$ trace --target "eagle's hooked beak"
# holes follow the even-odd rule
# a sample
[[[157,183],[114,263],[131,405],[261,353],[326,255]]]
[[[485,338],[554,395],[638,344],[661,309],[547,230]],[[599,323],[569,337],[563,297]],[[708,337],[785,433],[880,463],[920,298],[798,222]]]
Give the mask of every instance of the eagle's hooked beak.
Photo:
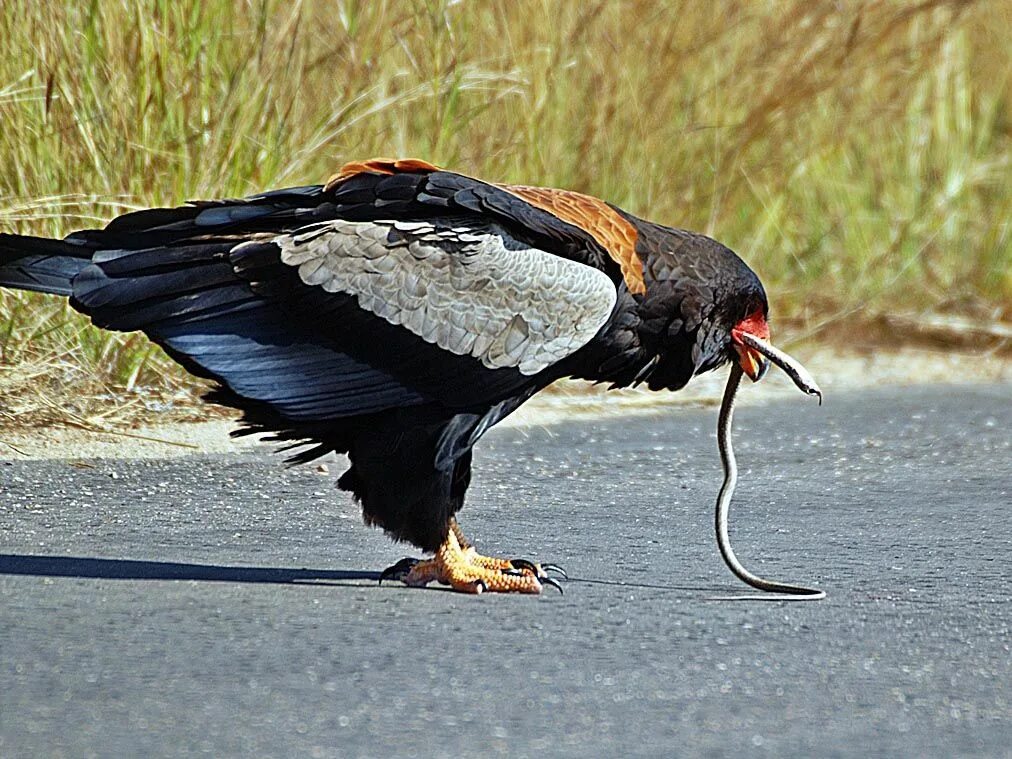
[[[770,362],[764,354],[756,346],[747,344],[745,340],[745,336],[753,336],[765,340],[769,340],[770,330],[764,313],[761,308],[757,308],[734,326],[731,330],[731,339],[732,345],[738,357],[738,363],[742,370],[753,382],[757,382],[764,377],[770,366]]]
[[[770,362],[764,356],[754,349],[735,339],[734,346],[739,358],[739,364],[743,371],[753,382],[757,382],[764,377],[770,366]]]

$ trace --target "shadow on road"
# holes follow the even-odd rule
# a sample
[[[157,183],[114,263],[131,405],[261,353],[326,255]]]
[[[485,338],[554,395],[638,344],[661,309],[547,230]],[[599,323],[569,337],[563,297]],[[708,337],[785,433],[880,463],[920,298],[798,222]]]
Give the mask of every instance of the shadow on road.
[[[379,580],[379,572],[359,570],[324,570],[300,568],[244,567],[96,558],[0,554],[0,574],[130,580],[181,580],[279,584],[302,583],[338,584],[342,581],[357,580]]]
[[[0,554],[0,574],[31,576],[126,580],[178,580],[243,583],[340,585],[353,581],[379,581],[380,572],[363,570],[332,570],[277,567],[247,567],[99,558],[33,555]],[[568,582],[696,593],[727,591],[728,588],[667,585],[572,577]]]

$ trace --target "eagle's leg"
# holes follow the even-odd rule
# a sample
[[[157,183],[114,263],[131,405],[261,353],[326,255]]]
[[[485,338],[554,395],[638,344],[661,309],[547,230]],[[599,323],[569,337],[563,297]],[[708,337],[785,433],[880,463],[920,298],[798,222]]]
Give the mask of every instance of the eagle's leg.
[[[544,584],[559,585],[553,579],[539,576],[532,571],[514,568],[508,561],[479,557],[472,547],[462,548],[457,536],[458,528],[449,530],[447,537],[432,559],[414,562],[409,560],[400,562],[383,573],[383,578],[399,579],[409,586],[424,586],[433,580],[450,586],[456,591],[476,594],[483,592],[501,592],[540,593]],[[495,567],[484,566],[476,561],[477,558],[499,563]]]

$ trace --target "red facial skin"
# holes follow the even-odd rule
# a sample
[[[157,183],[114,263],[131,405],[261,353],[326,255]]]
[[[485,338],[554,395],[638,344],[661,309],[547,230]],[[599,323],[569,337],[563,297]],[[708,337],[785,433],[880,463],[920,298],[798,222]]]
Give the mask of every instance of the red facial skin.
[[[745,332],[763,340],[768,341],[770,337],[770,328],[761,308],[758,308],[738,323],[731,331],[733,338],[736,332]]]

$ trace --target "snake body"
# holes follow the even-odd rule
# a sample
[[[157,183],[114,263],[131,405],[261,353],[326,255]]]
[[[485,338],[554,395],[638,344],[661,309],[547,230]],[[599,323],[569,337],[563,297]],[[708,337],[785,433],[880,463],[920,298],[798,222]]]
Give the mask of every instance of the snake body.
[[[724,472],[724,479],[717,498],[715,513],[715,526],[718,545],[722,557],[731,571],[746,584],[766,592],[771,595],[748,595],[724,597],[717,600],[819,600],[825,598],[825,593],[818,589],[767,580],[748,571],[739,561],[731,547],[728,532],[728,515],[730,503],[737,483],[737,464],[731,440],[731,431],[735,398],[743,372],[739,364],[733,363],[724,393],[718,421],[718,445]],[[821,404],[821,393],[815,383],[803,368],[778,351],[778,356],[771,356],[764,348],[775,350],[763,341],[753,338],[755,347],[784,369],[800,388],[808,394],[818,394]],[[786,365],[779,360],[788,359]]]

